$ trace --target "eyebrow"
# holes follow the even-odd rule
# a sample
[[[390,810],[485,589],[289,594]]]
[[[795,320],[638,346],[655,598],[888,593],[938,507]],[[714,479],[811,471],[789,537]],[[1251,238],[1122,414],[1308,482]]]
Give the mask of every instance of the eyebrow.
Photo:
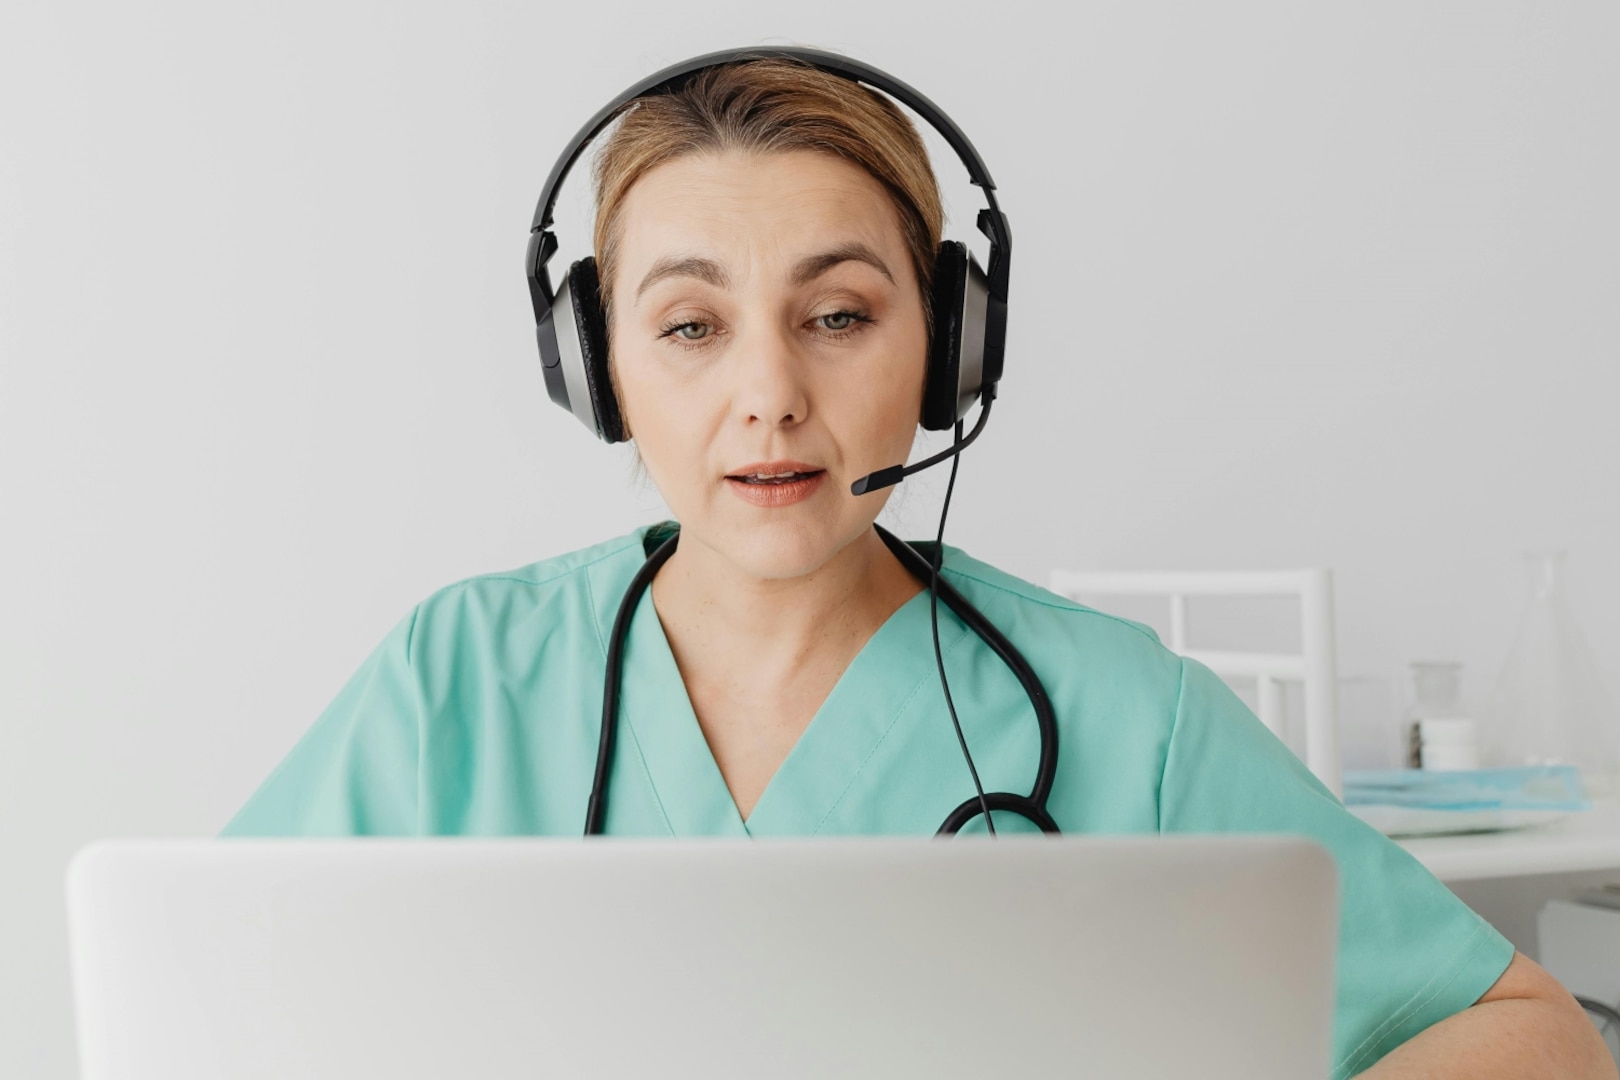
[[[864,243],[853,241],[838,246],[825,252],[803,258],[795,267],[790,279],[792,285],[803,285],[836,266],[849,261],[863,262],[875,268],[894,285],[894,278],[880,257]]]
[[[808,283],[836,266],[849,261],[863,262],[875,268],[894,285],[893,275],[878,255],[864,243],[856,241],[843,244],[824,252],[805,257],[796,264],[790,277],[790,283],[796,286]],[[652,285],[666,278],[680,276],[694,277],[719,288],[729,288],[731,283],[728,273],[717,261],[698,256],[670,256],[657,261],[642,280],[636,291],[638,300]]]

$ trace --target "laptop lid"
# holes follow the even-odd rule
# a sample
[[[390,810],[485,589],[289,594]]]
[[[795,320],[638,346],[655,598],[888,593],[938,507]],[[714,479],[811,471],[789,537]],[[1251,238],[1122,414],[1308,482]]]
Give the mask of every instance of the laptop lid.
[[[1337,921],[1336,876],[1330,853],[1303,837],[1179,836],[1133,837],[1025,836],[954,842],[898,837],[751,841],[515,838],[103,840],[82,849],[69,866],[66,894],[83,1080],[182,1080],[495,1077],[974,1077],[1034,1070],[1117,1077],[1291,1078],[1328,1073]]]

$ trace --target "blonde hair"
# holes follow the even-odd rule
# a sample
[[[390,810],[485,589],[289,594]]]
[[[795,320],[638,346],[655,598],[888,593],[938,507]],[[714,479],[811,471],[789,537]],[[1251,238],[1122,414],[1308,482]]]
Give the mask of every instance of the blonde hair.
[[[616,127],[593,162],[593,178],[597,208],[593,240],[605,320],[612,324],[611,285],[619,254],[623,198],[639,178],[655,166],[689,154],[732,151],[764,153],[804,150],[833,154],[860,166],[884,186],[894,203],[919,284],[926,325],[932,327],[931,291],[935,259],[943,228],[943,203],[924,143],[908,117],[887,97],[796,58],[775,56],[740,60],[699,72],[681,88],[631,99],[615,115]]]

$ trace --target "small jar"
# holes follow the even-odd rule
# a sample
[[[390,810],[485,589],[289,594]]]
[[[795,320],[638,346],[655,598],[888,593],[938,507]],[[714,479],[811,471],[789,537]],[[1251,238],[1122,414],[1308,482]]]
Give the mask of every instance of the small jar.
[[[1475,720],[1463,717],[1421,718],[1418,722],[1421,767],[1427,770],[1466,770],[1479,768],[1478,738]]]
[[[1449,661],[1417,661],[1410,664],[1415,700],[1407,713],[1408,767],[1432,769],[1473,769],[1479,767],[1479,754],[1474,720],[1463,711],[1460,701],[1461,663]]]

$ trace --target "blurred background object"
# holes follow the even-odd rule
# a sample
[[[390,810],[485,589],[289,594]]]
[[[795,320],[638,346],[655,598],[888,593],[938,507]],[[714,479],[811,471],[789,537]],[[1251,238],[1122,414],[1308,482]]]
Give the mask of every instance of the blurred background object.
[[[1479,766],[1475,721],[1464,712],[1460,696],[1462,664],[1454,661],[1415,661],[1410,664],[1415,697],[1403,725],[1408,750],[1406,764],[1410,768],[1449,769],[1473,769]]]
[[[1564,584],[1564,550],[1538,549],[1523,553],[1531,587],[1516,636],[1485,709],[1489,744],[1486,757],[1492,764],[1572,764],[1579,768],[1588,793],[1603,797],[1616,792],[1616,771],[1620,766],[1620,713],[1605,687],[1594,656],[1569,607]]]

